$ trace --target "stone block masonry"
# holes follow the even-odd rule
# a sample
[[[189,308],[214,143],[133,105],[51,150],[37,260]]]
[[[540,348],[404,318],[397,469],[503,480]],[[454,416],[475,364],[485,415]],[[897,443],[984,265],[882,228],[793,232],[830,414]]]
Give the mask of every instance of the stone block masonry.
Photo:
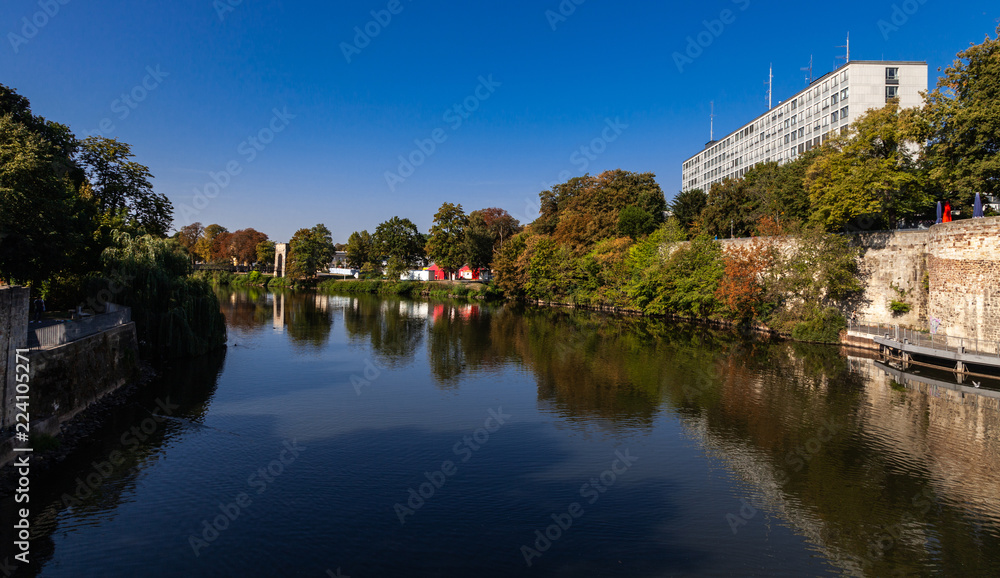
[[[861,323],[886,323],[921,330],[930,330],[933,326],[938,333],[961,338],[1000,342],[1000,216],[938,224],[926,230],[870,232],[851,235],[851,243],[863,250],[859,266],[865,291],[854,309],[842,312],[849,317],[853,316]],[[751,239],[719,240],[725,250],[750,243]],[[889,307],[893,300],[910,304],[910,312],[896,313]]]

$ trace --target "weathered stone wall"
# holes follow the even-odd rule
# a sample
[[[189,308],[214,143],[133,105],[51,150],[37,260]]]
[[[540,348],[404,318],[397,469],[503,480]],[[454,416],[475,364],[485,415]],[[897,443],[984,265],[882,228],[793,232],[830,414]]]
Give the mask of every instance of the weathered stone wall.
[[[851,236],[851,244],[862,249],[860,265],[865,291],[852,310],[843,312],[863,323],[884,323],[925,330],[931,329],[932,325],[941,333],[953,336],[1000,342],[1000,216],[938,224],[926,230],[860,233]],[[753,239],[728,239],[719,241],[725,250],[748,245]],[[908,303],[911,307],[909,313],[899,314],[892,311],[890,305],[893,300]],[[792,247],[786,243],[781,249],[786,252]]]
[[[12,425],[15,413],[16,377],[16,348],[27,348],[27,334],[30,290],[22,287],[2,286],[0,290],[0,395],[0,429],[5,430]]]
[[[928,322],[939,320],[940,332],[960,337],[1000,342],[1000,217],[993,218],[966,220],[938,225],[931,227],[927,249],[927,256],[930,284]]]
[[[862,233],[852,236],[851,243],[863,250],[860,266],[862,281],[866,288],[864,296],[854,311],[858,320],[876,323],[891,323],[906,326],[926,328],[928,302],[926,280],[926,249],[930,232],[926,230],[907,231]],[[892,301],[904,302],[910,305],[910,312],[901,314],[893,312],[890,307]]]

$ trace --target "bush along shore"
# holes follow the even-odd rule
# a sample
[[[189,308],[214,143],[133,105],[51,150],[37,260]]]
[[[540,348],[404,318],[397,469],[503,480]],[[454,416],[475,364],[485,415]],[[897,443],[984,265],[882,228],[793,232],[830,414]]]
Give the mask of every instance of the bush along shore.
[[[475,299],[479,300],[494,299],[501,299],[505,296],[493,284],[450,282],[397,281],[372,279],[370,280],[329,280],[319,283],[316,288],[319,292],[327,294],[365,294],[392,295],[408,297],[428,297],[458,299]]]

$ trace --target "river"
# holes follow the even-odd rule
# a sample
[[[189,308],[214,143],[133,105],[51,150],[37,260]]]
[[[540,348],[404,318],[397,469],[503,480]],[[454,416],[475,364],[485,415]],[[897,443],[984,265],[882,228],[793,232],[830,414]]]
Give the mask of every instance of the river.
[[[69,461],[57,479],[33,485],[34,572],[44,576],[409,576],[999,576],[1000,565],[1000,385],[987,381],[979,392],[955,389],[947,372],[892,375],[870,355],[834,347],[780,342],[668,321],[560,309],[241,290],[220,292],[230,336],[226,352],[173,365],[131,405],[114,412],[86,450]]]

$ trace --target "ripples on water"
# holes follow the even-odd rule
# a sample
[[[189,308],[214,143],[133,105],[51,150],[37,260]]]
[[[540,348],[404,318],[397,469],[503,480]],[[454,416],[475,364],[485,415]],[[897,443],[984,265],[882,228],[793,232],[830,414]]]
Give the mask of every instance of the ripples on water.
[[[221,294],[231,336],[227,352],[166,368],[163,380],[109,422],[84,454],[75,456],[56,481],[33,486],[35,571],[47,576],[317,576],[511,576],[961,575],[1000,576],[1000,411],[993,381],[977,392],[957,387],[948,374],[901,375],[865,354],[818,346],[768,342],[681,324],[550,309],[246,291]],[[121,434],[144,422],[157,397],[178,403],[177,419],[160,422],[141,442],[124,444]],[[100,465],[114,451],[124,451],[126,462],[104,475]],[[226,527],[198,547],[206,521]],[[242,495],[249,501],[233,519],[221,518]],[[79,482],[96,472],[96,490],[78,494]],[[626,468],[620,455],[636,458]]]

